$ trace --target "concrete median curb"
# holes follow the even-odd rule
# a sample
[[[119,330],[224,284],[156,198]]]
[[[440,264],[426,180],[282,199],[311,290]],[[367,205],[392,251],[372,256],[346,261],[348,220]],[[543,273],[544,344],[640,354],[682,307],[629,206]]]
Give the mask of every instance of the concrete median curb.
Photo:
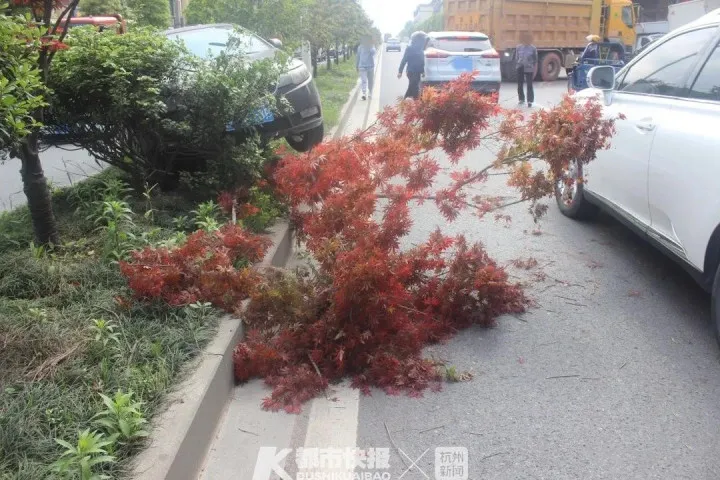
[[[339,124],[331,130],[326,137],[328,139],[336,139],[342,136],[347,125],[353,109],[359,97],[360,87],[360,83],[359,80],[349,94],[349,98],[341,110]]]
[[[220,322],[216,336],[192,366],[188,368],[189,376],[174,389],[167,399],[167,409],[156,417],[146,449],[139,454],[133,465],[131,478],[138,480],[194,480],[198,476],[234,386],[232,358],[232,351],[243,335],[242,320],[231,316],[226,316]],[[271,229],[272,246],[259,267],[284,267],[292,255],[293,244],[292,229],[286,221]]]

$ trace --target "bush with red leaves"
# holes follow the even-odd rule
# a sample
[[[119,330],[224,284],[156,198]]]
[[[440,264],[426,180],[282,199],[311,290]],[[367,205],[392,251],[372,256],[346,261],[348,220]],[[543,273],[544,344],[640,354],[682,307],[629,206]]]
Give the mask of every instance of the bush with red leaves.
[[[212,302],[215,306],[231,311],[237,311],[242,301],[247,298],[260,279],[260,274],[248,265],[262,259],[270,243],[268,239],[248,233],[237,225],[228,224],[211,234],[201,230],[192,234],[182,246],[173,249],[149,247],[133,253],[130,261],[120,263],[121,272],[126,276],[130,287],[139,299],[161,299],[172,305],[184,305],[200,301]]]
[[[507,112],[470,89],[471,76],[465,76],[442,90],[426,89],[420,100],[385,109],[371,128],[352,136],[323,143],[307,154],[285,155],[276,172],[274,183],[290,204],[299,235],[319,265],[316,277],[288,279],[285,275],[268,276],[252,294],[249,313],[251,332],[234,352],[235,377],[240,383],[259,376],[274,389],[263,405],[273,410],[299,411],[301,404],[321,392],[328,384],[350,375],[353,385],[367,393],[371,387],[418,396],[427,388],[439,389],[442,377],[436,364],[422,357],[423,346],[447,339],[456,332],[473,324],[492,326],[499,315],[523,312],[528,302],[519,286],[510,282],[507,273],[490,258],[481,244],[469,244],[462,236],[449,237],[437,230],[427,241],[407,250],[399,247],[412,226],[410,209],[413,202],[433,201],[448,220],[454,219],[462,209],[471,208],[481,215],[504,205],[492,197],[470,196],[468,189],[483,183],[492,168],[511,169],[509,184],[520,189],[520,200],[533,202],[552,193],[553,182],[567,169],[570,158],[587,164],[599,149],[607,147],[615,122],[602,118],[600,105],[592,101],[582,105],[567,97],[559,106],[524,118],[516,112]],[[451,185],[438,189],[436,180],[441,168],[433,153],[445,152],[454,166],[467,151],[477,147],[489,137],[506,143],[494,164],[475,169],[451,171]],[[541,159],[548,168],[534,172],[530,161]],[[541,215],[544,209],[535,204],[532,214]],[[492,124],[499,126],[496,132],[488,132]]]

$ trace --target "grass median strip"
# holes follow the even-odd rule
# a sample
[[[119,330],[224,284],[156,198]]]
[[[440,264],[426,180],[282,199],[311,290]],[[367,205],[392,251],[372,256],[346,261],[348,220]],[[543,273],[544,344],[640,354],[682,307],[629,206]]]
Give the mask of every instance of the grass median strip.
[[[126,258],[131,250],[148,246],[173,246],[183,242],[187,234],[200,226],[224,221],[214,202],[196,203],[180,195],[129,192],[117,171],[109,170],[89,180],[54,193],[54,206],[64,243],[50,251],[33,245],[28,208],[24,207],[0,214],[0,397],[0,479],[85,478],[78,474],[83,456],[98,460],[91,472],[117,478],[125,474],[129,459],[142,447],[148,421],[160,409],[166,393],[179,381],[186,364],[200,353],[217,331],[218,312],[205,302],[176,307],[163,302],[134,302],[116,261]],[[91,445],[99,446],[95,453],[83,453]]]
[[[358,74],[355,67],[355,58],[352,57],[345,61],[341,60],[338,65],[332,64],[332,70],[327,70],[324,64],[318,66],[318,74],[315,79],[320,95],[326,132],[338,125],[342,108],[347,101],[350,92],[356,84],[358,80]]]

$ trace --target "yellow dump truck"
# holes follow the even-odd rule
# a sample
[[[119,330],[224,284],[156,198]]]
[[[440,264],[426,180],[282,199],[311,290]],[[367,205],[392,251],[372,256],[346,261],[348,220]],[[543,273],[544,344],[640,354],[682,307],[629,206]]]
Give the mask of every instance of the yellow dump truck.
[[[608,40],[621,42],[630,55],[635,44],[635,27],[639,12],[630,0],[444,0],[444,16],[445,30],[482,32],[489,36],[496,50],[500,52],[503,78],[512,80],[516,77],[513,61],[514,50],[519,43],[521,33],[527,32],[531,33],[539,54],[538,78],[545,81],[556,80],[562,68],[571,64],[587,43],[586,37],[592,34]]]

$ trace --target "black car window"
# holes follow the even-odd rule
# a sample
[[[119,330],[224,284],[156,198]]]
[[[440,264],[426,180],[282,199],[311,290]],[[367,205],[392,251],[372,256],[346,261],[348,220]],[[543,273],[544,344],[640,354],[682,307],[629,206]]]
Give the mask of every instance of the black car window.
[[[699,99],[715,101],[720,101],[720,46],[716,46],[713,52],[706,62],[692,86],[689,92],[689,97]]]
[[[685,79],[695,63],[699,52],[704,47],[714,34],[715,26],[692,31],[676,36],[659,45],[628,69],[617,90],[625,92],[669,96],[682,96]]]

